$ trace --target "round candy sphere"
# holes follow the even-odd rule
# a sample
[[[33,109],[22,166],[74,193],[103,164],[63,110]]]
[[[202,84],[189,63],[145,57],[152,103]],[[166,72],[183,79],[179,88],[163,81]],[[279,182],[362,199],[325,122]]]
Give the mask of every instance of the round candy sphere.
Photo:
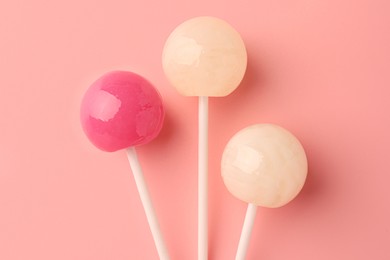
[[[246,69],[247,61],[247,55],[244,43],[239,34],[229,24],[222,20],[212,17],[198,17],[186,21],[178,26],[170,35],[165,44],[162,57],[163,68],[166,75],[171,84],[183,95],[188,96],[225,96],[229,94],[237,88],[243,77]]]
[[[223,153],[221,167],[223,180],[227,188],[235,197],[246,202],[265,207],[273,208],[282,206],[288,203],[297,195],[304,185],[307,173],[307,161],[304,149],[296,137],[286,130],[281,127],[270,124],[258,124],[245,128],[234,135],[228,143]]]
[[[101,77],[92,84],[86,92],[81,105],[81,121],[84,132],[93,144],[100,149],[109,152],[147,143],[156,137],[162,128],[164,113],[161,96],[153,86],[146,80],[135,73],[123,71],[115,71],[106,74]]]

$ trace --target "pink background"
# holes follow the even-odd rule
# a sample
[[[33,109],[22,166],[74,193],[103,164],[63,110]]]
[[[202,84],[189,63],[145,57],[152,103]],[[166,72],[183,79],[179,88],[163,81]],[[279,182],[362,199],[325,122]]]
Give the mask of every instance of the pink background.
[[[81,131],[78,112],[81,96],[90,83],[103,73],[114,69],[131,70],[148,78],[162,93],[167,113],[165,124],[161,134],[155,141],[138,149],[139,155],[169,249],[173,260],[196,259],[197,178],[196,173],[197,141],[197,99],[181,97],[167,82],[161,67],[161,51],[166,38],[173,28],[186,19],[202,15],[211,15],[227,20],[240,32],[247,46],[249,61],[247,73],[242,85],[231,95],[225,98],[215,98],[210,101],[210,213],[209,259],[233,259],[245,212],[246,205],[232,197],[225,188],[220,177],[220,158],[225,144],[236,131],[253,123],[276,123],[292,131],[302,142],[307,152],[309,163],[309,178],[303,191],[291,204],[279,209],[260,209],[256,221],[247,259],[297,259],[301,260],[358,259],[390,259],[390,193],[389,189],[390,105],[390,2],[386,0],[260,1],[222,1],[198,0],[135,1],[127,0],[96,1],[2,0],[0,7],[0,260],[88,260],[157,259],[157,255],[124,152],[104,153],[94,148]]]

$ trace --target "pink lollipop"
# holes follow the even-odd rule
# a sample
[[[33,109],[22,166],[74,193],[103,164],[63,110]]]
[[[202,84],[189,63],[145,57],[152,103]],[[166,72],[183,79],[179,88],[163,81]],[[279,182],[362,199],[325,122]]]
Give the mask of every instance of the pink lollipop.
[[[148,81],[136,74],[130,72],[120,71],[114,71],[104,75],[92,84],[85,94],[81,106],[81,122],[85,133],[91,142],[99,149],[110,152],[126,148],[128,158],[151,230],[157,249],[160,259],[169,259],[168,253],[160,230],[158,222],[137,156],[134,146],[148,143],[156,137],[160,131],[162,127],[164,116],[164,111],[160,94],[157,91]]]

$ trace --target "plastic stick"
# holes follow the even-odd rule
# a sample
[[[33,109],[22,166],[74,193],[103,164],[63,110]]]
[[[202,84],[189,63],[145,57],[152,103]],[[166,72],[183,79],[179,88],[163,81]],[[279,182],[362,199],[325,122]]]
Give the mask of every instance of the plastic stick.
[[[198,260],[207,260],[208,256],[208,97],[204,96],[199,96],[199,122],[198,165]]]
[[[242,231],[239,243],[235,260],[245,260],[246,255],[247,251],[250,241],[250,239],[253,227],[256,216],[257,210],[257,206],[253,204],[249,203],[248,206],[246,214]]]
[[[160,260],[169,260],[169,254],[162,235],[156,214],[152,203],[146,183],[144,178],[142,169],[138,159],[136,151],[134,147],[131,147],[126,150],[128,159],[134,176],[135,181],[144,209],[152,234],[158,253]]]

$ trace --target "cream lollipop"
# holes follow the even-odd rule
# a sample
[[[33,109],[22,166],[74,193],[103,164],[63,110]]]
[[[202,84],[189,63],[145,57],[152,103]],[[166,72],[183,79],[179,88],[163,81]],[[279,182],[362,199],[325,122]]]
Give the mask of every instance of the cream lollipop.
[[[270,124],[257,124],[245,128],[234,135],[227,144],[222,157],[221,166],[222,178],[227,188],[233,196],[245,202],[249,203],[237,252],[236,260],[244,260],[249,243],[250,237],[258,206],[273,208],[283,206],[295,198],[302,188],[306,179],[307,171],[307,161],[304,149],[296,137],[286,130],[281,127]]]
[[[168,260],[169,258],[167,250],[143,175],[143,173],[134,146],[145,144],[154,139],[158,134],[162,127],[164,116],[164,111],[160,94],[157,91],[148,81],[138,75],[131,72],[119,71],[115,71],[106,74],[101,77],[91,85],[85,94],[81,106],[81,121],[84,132],[92,143],[98,148],[104,151],[112,152],[122,149],[126,149],[128,158],[140,196],[158,252],[160,259]]]
[[[166,75],[171,84],[177,89],[179,93],[185,96],[199,96],[199,136],[198,169],[199,173],[198,186],[198,209],[198,259],[207,259],[207,196],[208,191],[207,187],[208,169],[208,97],[212,96],[216,97],[225,96],[229,94],[237,88],[243,77],[246,69],[247,61],[247,56],[244,44],[240,36],[229,24],[222,20],[211,17],[198,17],[186,21],[178,26],[170,35],[165,44],[162,57],[163,68]]]

